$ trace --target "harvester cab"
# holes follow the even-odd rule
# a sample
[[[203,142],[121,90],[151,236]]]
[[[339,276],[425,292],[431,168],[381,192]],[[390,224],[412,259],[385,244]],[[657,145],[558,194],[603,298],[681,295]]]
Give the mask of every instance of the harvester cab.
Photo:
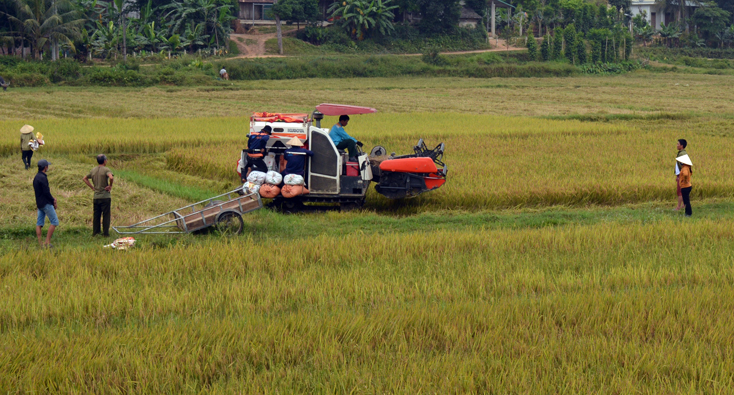
[[[368,154],[358,147],[357,162],[350,162],[348,154],[344,151],[337,149],[329,135],[330,129],[321,127],[321,120],[326,116],[366,114],[377,112],[374,108],[324,103],[317,106],[313,114],[255,113],[250,120],[250,132],[257,132],[268,125],[273,129],[267,147],[268,152],[275,154],[275,164],[285,150],[287,141],[297,137],[314,155],[307,160],[305,182],[309,193],[295,198],[285,198],[279,195],[273,199],[274,205],[286,211],[298,211],[304,203],[325,203],[338,204],[342,210],[360,208],[364,204],[367,191],[371,182],[376,182],[376,191],[391,199],[408,198],[441,187],[445,182],[447,169],[443,162],[444,145],[440,144],[432,149],[428,149],[422,139],[418,141],[413,154],[400,156],[388,155],[386,149],[378,145]],[[246,150],[242,150],[241,164],[247,163]]]

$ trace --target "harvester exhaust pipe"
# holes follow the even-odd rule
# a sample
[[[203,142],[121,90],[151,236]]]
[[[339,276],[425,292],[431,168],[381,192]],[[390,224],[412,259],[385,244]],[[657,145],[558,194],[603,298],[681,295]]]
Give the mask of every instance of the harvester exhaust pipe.
[[[316,127],[321,128],[321,121],[324,117],[324,114],[317,110],[313,112],[312,117],[316,124]]]

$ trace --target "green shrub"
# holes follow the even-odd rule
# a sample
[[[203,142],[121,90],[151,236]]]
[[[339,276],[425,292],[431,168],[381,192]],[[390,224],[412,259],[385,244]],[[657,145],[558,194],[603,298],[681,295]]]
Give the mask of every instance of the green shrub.
[[[581,34],[579,34],[577,40],[577,64],[582,65],[586,63],[587,63],[587,44],[585,40],[583,38]]]
[[[56,83],[63,81],[70,81],[75,80],[81,77],[81,65],[76,61],[72,59],[60,59],[49,64],[48,76],[51,82]]]
[[[676,48],[654,47],[639,47],[635,49],[637,55],[659,61],[674,61],[681,57],[683,57],[717,59],[734,59],[734,48],[727,49],[705,48]]]
[[[528,54],[531,59],[536,60],[537,58],[537,54],[538,50],[537,43],[535,39],[532,34],[531,32],[527,37],[527,42]]]
[[[543,61],[549,61],[551,58],[551,49],[552,39],[550,35],[546,33],[546,37],[545,35],[541,44],[541,57]]]
[[[552,60],[557,60],[561,59],[562,55],[563,40],[562,29],[557,29],[554,33],[553,39],[552,54]]]
[[[4,79],[14,87],[37,87],[46,85],[50,83],[49,78],[44,75],[37,73],[5,73]]]
[[[122,70],[126,70],[139,71],[140,69],[140,62],[137,58],[133,58],[129,56],[127,62],[120,62],[115,65],[115,67],[120,69]]]
[[[3,70],[7,68],[12,68],[16,66],[17,64],[22,62],[23,61],[19,58],[15,56],[10,56],[4,55],[6,56],[0,56],[0,70]]]
[[[573,64],[577,54],[576,39],[577,34],[574,23],[570,23],[563,31],[563,36],[565,43],[566,49],[564,53],[569,62]]]
[[[179,85],[183,83],[186,77],[172,68],[168,67],[164,67],[157,72],[154,78],[156,83],[168,85]]]
[[[579,67],[580,71],[585,74],[607,75],[612,74],[619,74],[635,70],[641,67],[640,63],[636,61],[625,61],[627,62],[613,63],[598,63],[586,64]]]
[[[500,63],[504,63],[505,61],[503,57],[494,52],[488,52],[475,55],[470,59],[476,63],[483,65],[490,65]]]
[[[148,84],[144,76],[135,71],[129,70],[122,70],[116,67],[104,68],[96,68],[96,67],[91,70],[87,76],[88,82],[95,85],[108,86],[143,86]]]
[[[422,55],[422,59],[425,63],[437,66],[444,66],[449,64],[445,57],[441,56],[437,50],[431,49]]]

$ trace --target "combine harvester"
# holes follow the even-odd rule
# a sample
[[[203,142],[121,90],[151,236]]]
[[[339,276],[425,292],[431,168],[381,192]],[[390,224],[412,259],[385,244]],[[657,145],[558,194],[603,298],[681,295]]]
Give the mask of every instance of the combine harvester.
[[[326,116],[354,115],[376,113],[374,108],[334,104],[320,104],[312,114],[256,113],[250,118],[250,132],[258,132],[268,124],[273,130],[267,147],[269,152],[279,155],[287,149],[286,142],[295,137],[301,140],[315,154],[307,160],[305,183],[310,193],[294,198],[285,198],[280,195],[273,199],[274,205],[284,211],[290,212],[299,211],[305,203],[315,203],[338,204],[343,211],[361,207],[364,203],[367,191],[371,182],[376,182],[375,191],[391,199],[409,198],[441,187],[446,182],[447,168],[443,161],[444,143],[429,150],[422,139],[413,147],[413,154],[399,156],[389,155],[383,146],[375,146],[368,154],[360,150],[356,163],[348,162],[348,153],[336,148],[329,136],[330,128],[321,128],[321,120]],[[242,150],[241,163],[246,163],[246,150]]]

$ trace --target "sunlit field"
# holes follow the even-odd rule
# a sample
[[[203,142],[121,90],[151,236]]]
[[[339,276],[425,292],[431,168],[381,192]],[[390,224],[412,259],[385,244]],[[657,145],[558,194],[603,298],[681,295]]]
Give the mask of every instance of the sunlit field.
[[[734,77],[673,75],[634,73],[625,76],[551,79],[387,79],[242,82],[227,90],[165,87],[138,89],[12,89],[0,96],[0,369],[0,393],[672,393],[731,393],[734,380],[734,328],[729,319],[734,301],[734,116]],[[448,180],[444,187],[411,200],[391,201],[370,190],[364,209],[350,212],[328,211],[288,215],[265,209],[246,215],[246,234],[229,239],[216,234],[138,237],[138,245],[125,253],[102,248],[112,239],[91,238],[92,194],[81,179],[95,163],[95,154],[107,153],[116,178],[112,201],[113,225],[129,224],[238,187],[235,163],[245,145],[251,111],[310,111],[322,101],[373,106],[379,113],[354,117],[346,129],[369,149],[378,144],[397,154],[409,153],[420,137],[430,146],[445,142]],[[36,212],[31,180],[35,172],[22,170],[17,130],[30,122],[48,142],[32,159],[50,159],[49,182],[58,201],[60,222],[51,251],[38,249],[34,231]],[[693,218],[684,218],[675,207],[674,161],[676,138],[688,138],[693,167]]]

